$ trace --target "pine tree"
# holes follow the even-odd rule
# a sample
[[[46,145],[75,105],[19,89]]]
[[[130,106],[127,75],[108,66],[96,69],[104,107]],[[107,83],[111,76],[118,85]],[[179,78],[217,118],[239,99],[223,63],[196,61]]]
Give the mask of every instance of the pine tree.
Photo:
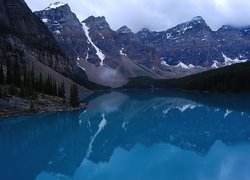
[[[24,69],[23,78],[23,84],[25,88],[27,84],[27,77],[26,68]]]
[[[64,80],[58,87],[58,97],[63,98],[63,103],[65,103],[65,87]]]
[[[35,76],[35,86],[34,86],[36,91],[40,92],[39,91],[39,82],[38,84],[39,80],[37,76]]]
[[[2,88],[0,84],[0,98],[2,98]]]
[[[70,103],[72,107],[80,106],[79,105],[79,100],[78,93],[78,89],[76,84],[73,84],[70,89]]]
[[[7,71],[6,76],[6,80],[7,84],[11,84],[12,82],[12,66],[10,61],[9,58],[7,58],[6,63]]]
[[[38,87],[38,91],[43,92],[43,78],[41,73],[39,74]]]
[[[44,90],[45,94],[51,94],[51,88],[52,90],[51,85],[51,79],[50,75],[48,75],[45,81],[45,83]]]
[[[4,74],[3,71],[3,65],[1,60],[0,73],[0,84],[4,84],[5,80]]]
[[[32,87],[36,86],[35,85],[35,77],[34,66],[32,66],[32,70],[30,74],[30,78]]]
[[[31,86],[30,81],[31,83],[30,78],[30,73],[28,71],[26,76],[25,74],[26,80],[25,87],[28,88]]]
[[[10,84],[12,85],[9,85],[8,92],[10,95],[16,95],[17,93],[17,89],[15,85],[14,84]]]
[[[57,88],[57,84],[55,79],[53,79],[52,82],[52,88],[53,86],[52,91],[52,95],[57,96],[58,96]]]
[[[19,96],[22,98],[24,98],[26,94],[25,93],[25,87],[24,89],[23,84],[20,89]]]
[[[65,103],[65,85],[64,80],[61,85],[61,96],[63,99],[63,103]]]
[[[16,85],[18,87],[22,86],[21,85],[21,79],[20,66],[18,60],[16,59],[14,64],[13,71],[15,74],[13,77],[13,81],[14,85]]]

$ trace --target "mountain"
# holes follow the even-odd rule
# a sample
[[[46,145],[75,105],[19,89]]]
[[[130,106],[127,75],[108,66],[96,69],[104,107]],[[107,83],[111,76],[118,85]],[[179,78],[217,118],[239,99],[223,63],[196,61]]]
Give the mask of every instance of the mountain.
[[[138,63],[144,64],[144,59],[150,59],[150,53],[144,54],[140,52],[145,46],[140,44],[138,39],[137,44],[133,46],[133,48],[138,51],[129,51],[127,56],[123,52],[128,48],[123,46],[125,41],[118,35],[120,34],[112,30],[104,17],[97,17],[91,16],[80,23],[80,22],[67,4],[61,3],[54,3],[45,9],[35,13],[48,27],[60,46],[65,52],[74,68],[81,67],[81,72],[77,70],[77,74],[81,74],[86,73],[89,80],[96,83],[113,87],[119,87],[126,83],[131,76],[155,76],[148,69],[141,67]],[[133,43],[129,43],[129,47],[131,47]]]
[[[27,5],[23,0],[0,0],[1,11],[0,12],[0,59],[2,64],[6,65],[7,60],[13,63],[16,59],[20,63],[21,67],[21,74],[26,70],[31,70],[33,67],[38,76],[40,72],[44,77],[51,76],[59,83],[65,82],[66,95],[68,95],[69,89],[72,83],[73,83],[71,79],[75,79],[75,75],[71,64],[69,60],[65,55],[60,46],[58,46],[57,42],[51,33],[43,22],[35,15],[31,11]],[[90,91],[85,88],[79,86],[79,90],[85,93]]]
[[[80,67],[81,71],[74,70],[75,73],[80,75],[86,73],[89,80],[98,84],[114,87],[119,87],[125,84],[129,78],[144,76],[150,77],[156,79],[179,77],[201,71],[204,69],[196,69],[188,70],[182,66],[167,67],[164,63],[163,65],[156,49],[143,44],[138,36],[134,33],[125,25],[116,31],[112,30],[104,17],[97,17],[91,16],[81,22],[77,18],[75,14],[70,9],[68,4],[58,2],[52,4],[43,10],[42,11],[34,12],[48,27],[60,46],[66,54],[74,68]]]
[[[236,27],[225,25],[216,31],[217,38],[220,43],[219,49],[224,55],[225,56],[236,61],[248,59],[250,59],[250,26],[242,27]]]
[[[78,83],[81,84],[90,89],[96,89],[105,88],[89,81],[87,76],[85,72],[82,68],[78,66],[77,60],[81,57],[87,56],[86,55],[87,50],[94,51],[94,48],[88,44],[82,25],[77,18],[75,14],[71,12],[70,8],[67,4],[60,2],[50,4],[44,11],[34,12],[35,15],[40,17],[43,23],[45,23],[52,34],[57,43],[65,54],[65,56],[69,59],[69,63],[71,67],[71,71],[74,76],[70,77]]]
[[[1,10],[0,14],[1,34],[0,39],[1,37],[0,45],[1,51],[0,55],[1,59],[8,58],[18,58],[21,62],[26,61],[26,63],[33,58],[39,59],[43,63],[49,66],[58,72],[67,74],[69,68],[68,60],[60,49],[55,40],[49,31],[46,27],[30,10],[26,4],[23,0],[0,0]]]
[[[156,48],[161,58],[165,62],[170,65],[177,65],[181,62],[187,65],[201,66],[206,67],[212,65],[212,61],[216,59],[219,63],[223,61],[222,55],[216,49],[217,44],[216,38],[213,32],[203,19],[202,17],[195,17],[190,21],[180,24],[172,28],[165,31],[159,32],[152,32],[143,30],[138,32],[137,35],[143,43],[151,47]]]
[[[250,58],[249,54],[250,44],[249,27],[241,27],[223,26],[216,31],[211,30],[203,18],[199,16],[195,17],[189,21],[178,25],[167,30],[158,32],[152,31],[145,28],[135,34],[130,28],[125,25],[115,31],[111,29],[105,17],[97,17],[91,16],[81,22],[71,10],[68,4],[57,2],[52,4],[43,10],[34,13],[44,22],[52,33],[58,44],[64,51],[70,62],[76,76],[87,77],[89,81],[114,88],[123,86],[128,82],[130,78],[147,77],[154,79],[168,79],[182,77],[211,69],[215,69],[236,63],[245,62]]]
[[[59,43],[61,47],[65,53],[70,59],[72,61],[72,65],[76,63],[72,60],[76,60],[78,56],[84,56],[86,51],[92,46],[88,46],[87,39],[85,35],[81,24],[74,13],[72,13],[68,4],[58,2],[53,4],[49,6],[43,11],[38,12],[34,12],[36,15],[40,17],[43,22],[47,25],[49,29],[52,33],[54,37]],[[74,49],[70,47],[76,47],[77,45],[78,49],[72,50]]]
[[[197,66],[201,66],[205,68],[216,68],[231,64],[240,62],[244,62],[250,58],[248,54],[248,49],[250,48],[248,32],[248,28],[236,28],[229,26],[224,26],[216,31],[212,31],[203,18],[198,16],[187,22],[178,25],[172,28],[165,31],[157,32],[152,32],[147,29],[144,29],[138,32],[137,35],[141,42],[146,45],[155,48],[159,54],[164,63],[172,66],[177,65],[181,63],[189,66],[190,67]]]

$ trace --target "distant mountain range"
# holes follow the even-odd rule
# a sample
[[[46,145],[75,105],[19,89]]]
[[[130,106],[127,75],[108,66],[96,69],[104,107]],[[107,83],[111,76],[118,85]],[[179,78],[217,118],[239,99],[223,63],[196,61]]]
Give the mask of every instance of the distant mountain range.
[[[1,5],[0,20],[1,26],[0,57],[3,58],[13,56],[13,58],[17,57],[25,64],[35,64],[36,60],[52,70],[90,89],[102,88],[96,84],[115,88],[123,86],[128,83],[131,78],[146,77],[153,79],[165,79],[178,78],[212,69],[215,69],[229,65],[248,61],[250,58],[250,26],[244,27],[223,26],[216,31],[211,30],[202,17],[198,16],[187,22],[178,25],[165,31],[157,32],[144,29],[136,33],[133,32],[125,25],[115,31],[111,29],[105,17],[97,17],[91,16],[81,22],[71,10],[68,4],[60,2],[53,3],[43,10],[32,13],[26,4],[23,0],[0,0]]]
[[[57,41],[71,61],[76,61],[78,66],[85,72],[90,80],[99,84],[106,85],[113,87],[118,87],[128,82],[128,78],[133,78],[142,76],[146,76],[155,79],[160,79],[180,77],[211,69],[246,61],[250,58],[250,27],[241,27],[223,26],[216,31],[212,31],[203,18],[199,16],[195,17],[190,21],[178,25],[165,31],[157,32],[144,29],[134,34],[126,25],[116,31],[112,30],[104,17],[96,17],[92,16],[81,22],[71,10],[68,4],[58,2],[52,4],[42,11],[34,12],[48,27]]]

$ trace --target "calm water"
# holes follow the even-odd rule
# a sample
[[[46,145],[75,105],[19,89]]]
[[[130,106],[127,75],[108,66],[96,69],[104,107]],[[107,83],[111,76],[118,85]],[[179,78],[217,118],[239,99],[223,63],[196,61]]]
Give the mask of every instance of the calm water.
[[[0,120],[0,180],[27,180],[31,179],[44,180],[62,179],[97,180],[124,180],[154,180],[158,179],[165,180],[212,180],[250,180],[250,95],[242,95],[195,94],[166,92],[158,90],[159,91],[135,91],[99,93],[84,100],[88,102],[88,108],[77,112],[51,113],[38,115],[15,117]]]

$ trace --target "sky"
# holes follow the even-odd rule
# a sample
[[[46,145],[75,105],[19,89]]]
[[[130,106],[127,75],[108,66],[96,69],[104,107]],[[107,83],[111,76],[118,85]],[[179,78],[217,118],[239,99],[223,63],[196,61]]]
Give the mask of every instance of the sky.
[[[232,25],[239,26],[250,25],[250,0],[64,0],[63,3],[68,3],[72,10],[77,16],[80,21],[81,21],[92,15],[97,16],[105,16],[112,29],[116,30],[125,24],[135,32],[139,31],[143,28],[147,28],[151,30],[158,31],[165,30],[175,26],[178,24],[189,21],[196,16],[202,16],[207,23],[213,30],[217,30],[221,25]],[[25,0],[32,11],[36,11],[44,9],[51,3],[56,2],[56,0],[44,0],[40,1],[30,0]]]

